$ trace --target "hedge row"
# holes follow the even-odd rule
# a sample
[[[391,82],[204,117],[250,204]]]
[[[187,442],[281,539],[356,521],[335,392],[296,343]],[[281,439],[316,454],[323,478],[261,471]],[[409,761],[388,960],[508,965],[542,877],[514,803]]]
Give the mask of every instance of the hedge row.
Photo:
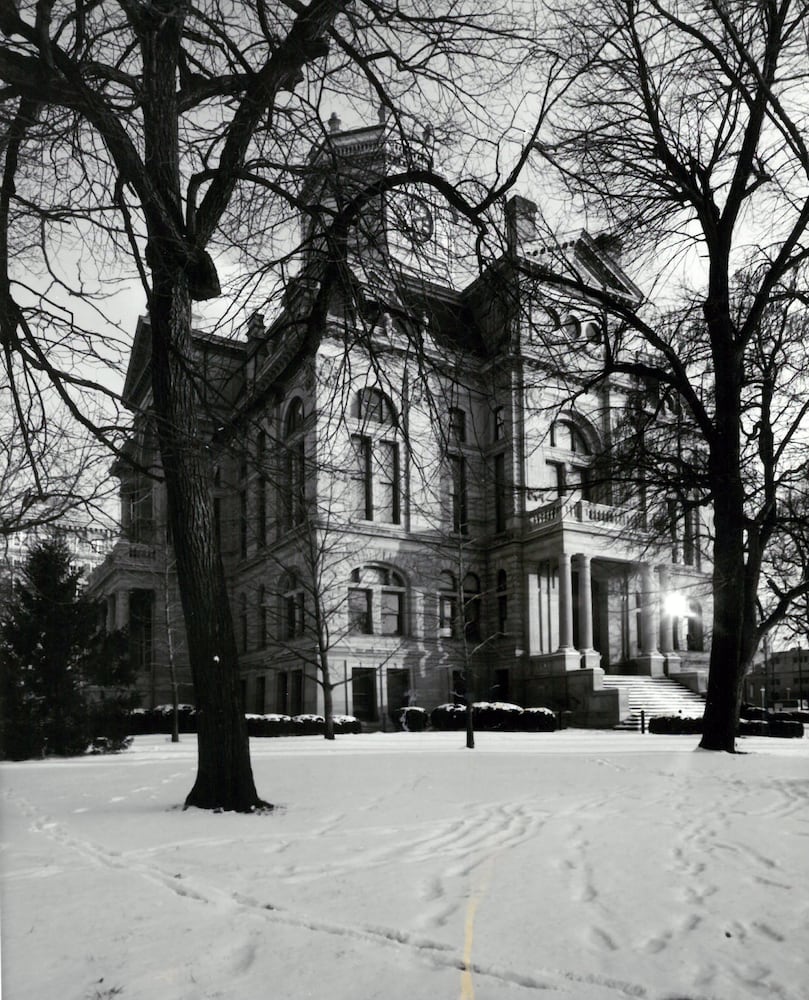
[[[305,714],[292,717],[280,714],[246,714],[248,735],[254,737],[268,737],[298,735],[323,735],[326,720],[320,715]],[[150,710],[137,709],[130,714],[128,731],[133,735],[158,734],[171,734],[173,725],[172,706],[162,705]],[[193,706],[184,704],[178,707],[178,728],[181,733],[196,733],[196,713]],[[358,733],[362,731],[361,724],[356,718],[349,716],[334,716],[335,733]]]
[[[652,734],[677,735],[701,734],[703,730],[703,721],[702,717],[660,716],[649,718],[647,724],[648,731]]]
[[[546,708],[523,708],[513,704],[497,702],[479,702],[473,704],[473,724],[476,731],[545,732],[553,732],[556,728],[556,719],[553,712]],[[466,728],[467,712],[467,705],[449,703],[439,706],[430,712],[430,721],[433,729],[444,731],[462,730]]]
[[[780,717],[783,713],[776,716],[771,715],[767,718],[740,719],[737,730],[738,736],[759,736],[783,738],[801,738],[804,734],[804,726],[802,722],[789,718]],[[701,734],[703,730],[703,718],[677,717],[652,717],[648,723],[648,729],[651,734],[682,735]]]

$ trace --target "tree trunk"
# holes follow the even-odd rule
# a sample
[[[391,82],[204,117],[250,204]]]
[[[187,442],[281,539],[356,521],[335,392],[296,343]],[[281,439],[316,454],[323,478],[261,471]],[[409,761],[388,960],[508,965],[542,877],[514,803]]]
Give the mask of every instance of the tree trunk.
[[[179,742],[179,706],[178,687],[173,637],[173,624],[170,603],[170,574],[169,549],[166,545],[163,583],[164,591],[164,623],[166,630],[169,671],[172,694],[172,730],[171,741],[175,743]]]
[[[328,740],[334,740],[335,736],[333,712],[333,686],[330,680],[328,667],[325,667],[322,671],[323,694],[324,700],[324,737]]]
[[[152,332],[152,386],[180,593],[185,622],[196,703],[198,734],[198,770],[194,785],[186,800],[186,806],[247,812],[267,805],[257,796],[249,756],[249,744],[240,693],[236,643],[222,565],[215,538],[210,487],[212,478],[205,448],[196,419],[196,398],[192,381],[191,304],[187,279],[181,269],[168,273],[155,270],[155,284],[150,301]]]
[[[711,454],[711,475],[714,500],[713,592],[714,606],[708,688],[700,746],[704,749],[735,752],[735,738],[743,685],[746,590],[744,489],[741,481],[740,452],[741,426],[740,377],[734,378],[734,369],[739,373],[739,364],[728,363],[723,378],[717,378],[717,421],[720,431]]]

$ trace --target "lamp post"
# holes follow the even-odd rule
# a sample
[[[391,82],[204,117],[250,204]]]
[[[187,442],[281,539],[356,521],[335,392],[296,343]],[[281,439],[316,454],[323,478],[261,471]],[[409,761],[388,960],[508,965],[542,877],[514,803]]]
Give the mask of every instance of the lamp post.
[[[764,676],[765,684],[769,687],[767,700],[770,706],[772,705],[772,696],[774,676],[774,664],[773,667],[773,676],[768,681],[768,648],[769,644],[768,639],[768,634],[765,633],[763,642],[764,646]]]
[[[766,710],[765,697],[766,688],[763,685],[760,689],[761,695],[762,710]]]

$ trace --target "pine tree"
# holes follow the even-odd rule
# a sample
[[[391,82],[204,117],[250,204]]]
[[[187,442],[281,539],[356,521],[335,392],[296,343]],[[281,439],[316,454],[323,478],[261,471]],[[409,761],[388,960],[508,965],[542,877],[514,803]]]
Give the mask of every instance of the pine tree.
[[[103,641],[95,605],[81,594],[79,587],[81,572],[72,566],[69,550],[62,539],[54,538],[40,542],[29,552],[20,585],[15,589],[0,622],[0,663],[2,667],[2,755],[16,760],[47,754],[69,755],[84,752],[92,736],[86,686],[103,680],[126,681],[125,675],[105,658],[110,646]]]

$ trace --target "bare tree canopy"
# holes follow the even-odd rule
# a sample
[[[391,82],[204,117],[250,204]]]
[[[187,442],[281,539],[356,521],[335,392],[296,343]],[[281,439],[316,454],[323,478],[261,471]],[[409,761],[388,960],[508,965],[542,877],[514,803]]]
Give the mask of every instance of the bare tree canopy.
[[[647,294],[657,300],[657,310],[616,300],[568,261],[562,249],[542,277],[562,290],[586,294],[616,320],[591,375],[625,372],[663,388],[698,437],[700,447],[680,460],[667,448],[647,449],[643,474],[672,489],[689,488],[692,501],[709,506],[713,518],[714,604],[713,639],[703,747],[732,750],[744,675],[764,631],[809,587],[804,573],[779,583],[781,600],[761,619],[758,602],[764,558],[788,496],[807,489],[806,282],[809,247],[809,62],[807,58],[808,7],[797,2],[711,0],[698,4],[653,0],[597,0],[570,16],[569,6],[552,4],[554,21],[544,44],[564,68],[536,147],[561,196],[601,228],[611,244],[647,267]]]
[[[0,336],[5,352],[50,377],[77,420],[92,425],[80,401],[83,377],[75,350],[103,351],[91,320],[68,323],[65,333],[75,353],[58,367],[51,359],[54,336],[46,294],[93,304],[100,314],[117,278],[138,274],[147,295],[151,342],[151,396],[162,460],[198,709],[200,771],[187,803],[208,808],[253,809],[262,804],[254,788],[239,697],[236,644],[214,532],[205,423],[193,363],[191,304],[219,296],[225,278],[245,290],[268,268],[285,280],[289,260],[317,233],[322,235],[322,269],[307,321],[313,331],[322,322],[340,260],[337,252],[368,201],[388,190],[417,182],[433,187],[481,233],[485,213],[512,181],[528,154],[530,139],[499,162],[499,139],[516,121],[509,88],[518,78],[532,39],[532,10],[518,5],[503,14],[481,12],[477,4],[324,0],[267,4],[262,0],[189,4],[185,0],[4,3],[0,9],[0,78],[3,82],[4,162],[0,198]],[[376,107],[400,143],[395,165],[361,189],[353,187],[320,203],[325,158],[308,159],[309,149],[328,140],[324,118],[333,106],[365,116]],[[435,138],[452,151],[454,184],[448,181],[434,157]],[[315,224],[301,236],[295,220],[307,213]],[[479,180],[483,161],[495,164],[488,186]]]

